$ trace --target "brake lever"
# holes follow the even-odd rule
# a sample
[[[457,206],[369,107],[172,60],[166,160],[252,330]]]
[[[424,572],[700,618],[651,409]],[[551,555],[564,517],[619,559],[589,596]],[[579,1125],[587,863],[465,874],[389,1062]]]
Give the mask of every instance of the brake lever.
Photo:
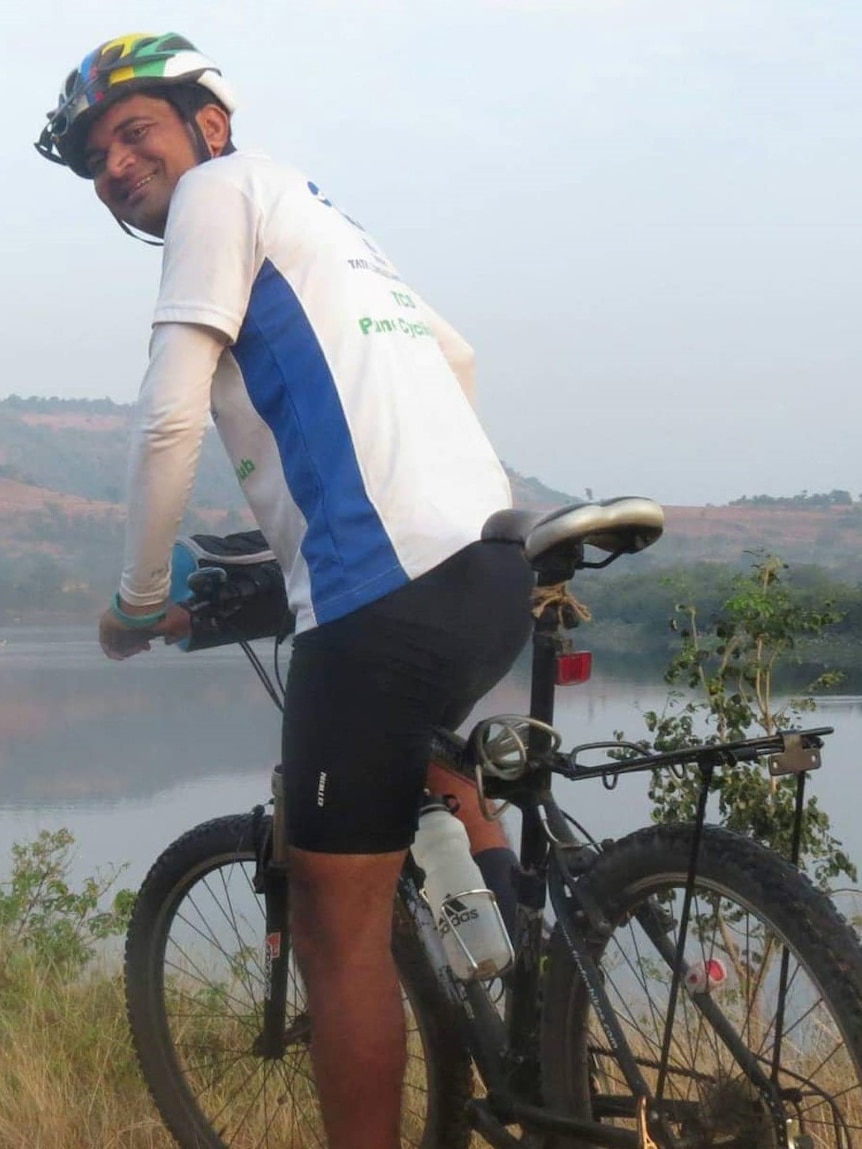
[[[227,581],[227,572],[221,567],[203,567],[193,572],[188,576],[187,583],[190,590],[195,598],[204,602],[218,599],[219,591]]]

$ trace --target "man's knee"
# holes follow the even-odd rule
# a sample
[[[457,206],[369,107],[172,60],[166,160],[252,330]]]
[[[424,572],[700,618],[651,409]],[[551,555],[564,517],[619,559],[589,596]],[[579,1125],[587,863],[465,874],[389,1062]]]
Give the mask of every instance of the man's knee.
[[[381,855],[333,855],[290,849],[291,923],[294,942],[301,964],[349,964],[389,950],[393,902],[405,851]]]

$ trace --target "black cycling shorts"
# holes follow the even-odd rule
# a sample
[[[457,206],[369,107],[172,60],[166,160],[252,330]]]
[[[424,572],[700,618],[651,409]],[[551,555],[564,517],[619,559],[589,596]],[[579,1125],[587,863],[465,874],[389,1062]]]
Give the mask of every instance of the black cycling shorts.
[[[406,849],[413,840],[428,761],[433,726],[458,727],[476,702],[506,674],[529,636],[531,625],[529,598],[534,579],[520,548],[504,542],[473,543],[423,576],[351,614],[295,636],[287,680],[283,732],[283,764],[289,844],[316,852],[374,854]]]

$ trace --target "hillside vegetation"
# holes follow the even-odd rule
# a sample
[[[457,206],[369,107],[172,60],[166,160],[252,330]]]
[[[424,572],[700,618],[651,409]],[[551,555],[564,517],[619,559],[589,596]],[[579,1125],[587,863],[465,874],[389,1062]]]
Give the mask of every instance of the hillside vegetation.
[[[4,542],[0,552],[0,618],[19,617],[39,608],[61,609],[65,616],[91,608],[116,585],[122,544],[123,504],[131,407],[104,400],[11,397],[0,402],[0,528]],[[620,578],[654,576],[655,572],[704,562],[739,569],[749,562],[746,552],[768,550],[779,554],[792,565],[817,565],[856,584],[858,556],[862,550],[862,505],[844,491],[822,496],[801,495],[782,499],[745,495],[730,506],[666,506],[667,529],[660,543],[641,556],[622,560],[611,574],[599,575],[599,582],[609,587]],[[236,479],[212,428],[205,436],[200,466],[184,530],[225,533],[252,525]],[[509,470],[517,506],[540,510],[573,500],[571,496]],[[583,490],[586,476],[572,475],[572,489]],[[597,499],[619,493],[595,492]]]

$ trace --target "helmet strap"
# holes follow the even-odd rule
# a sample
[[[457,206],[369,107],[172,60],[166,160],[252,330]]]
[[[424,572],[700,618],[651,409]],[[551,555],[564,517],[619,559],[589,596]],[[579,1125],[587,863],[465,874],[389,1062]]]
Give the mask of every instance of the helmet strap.
[[[164,240],[146,238],[146,236],[133,229],[119,216],[112,212],[112,216],[125,234],[150,246],[164,247]]]
[[[191,115],[183,118],[191,130],[194,140],[196,153],[198,157],[198,163],[205,163],[215,158],[203,135],[201,128],[195,116]],[[227,155],[237,150],[229,138],[220,155]]]
[[[206,142],[200,127],[194,115],[185,118],[185,121],[191,130],[194,140],[194,144],[199,164],[206,162],[213,158],[211,150]]]

